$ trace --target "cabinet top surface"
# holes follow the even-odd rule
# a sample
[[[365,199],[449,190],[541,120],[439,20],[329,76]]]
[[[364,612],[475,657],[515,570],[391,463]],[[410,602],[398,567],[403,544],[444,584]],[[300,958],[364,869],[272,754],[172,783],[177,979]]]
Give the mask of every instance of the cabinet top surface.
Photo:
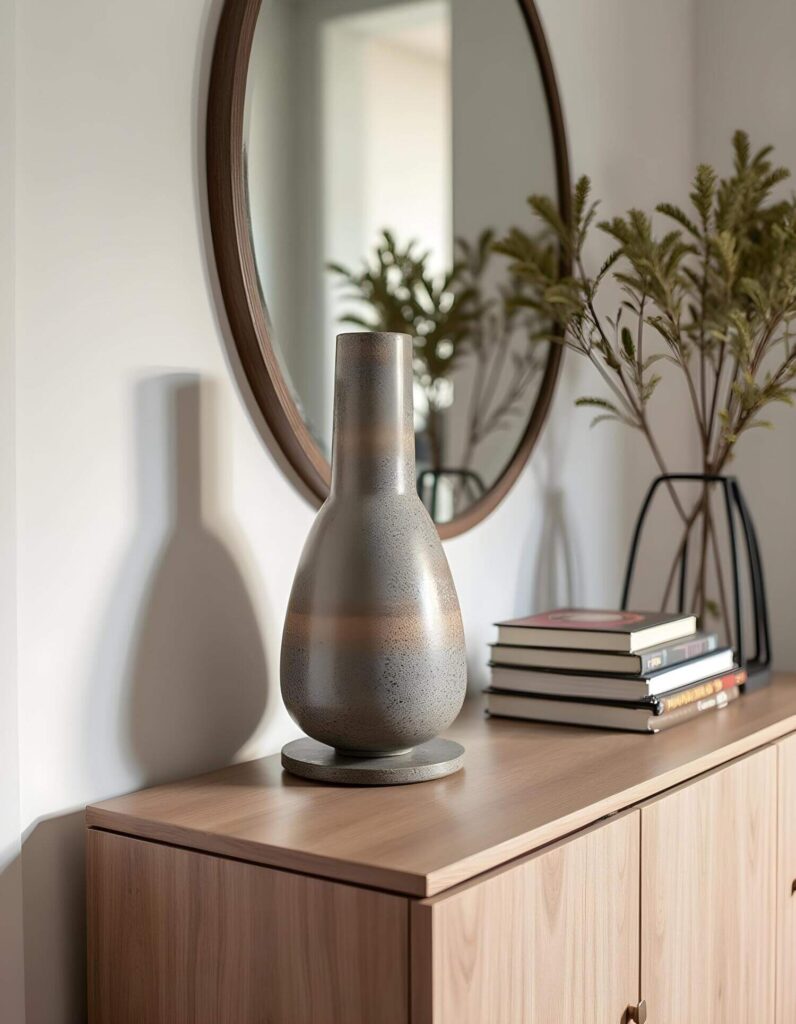
[[[432,895],[669,788],[796,729],[796,676],[778,675],[770,687],[671,730],[654,735],[595,730],[483,718],[478,700],[468,707],[448,734],[466,746],[465,768],[457,774],[434,782],[386,788],[339,787],[305,781],[282,772],[279,754],[99,803],[87,809],[87,825],[239,859],[417,896]]]

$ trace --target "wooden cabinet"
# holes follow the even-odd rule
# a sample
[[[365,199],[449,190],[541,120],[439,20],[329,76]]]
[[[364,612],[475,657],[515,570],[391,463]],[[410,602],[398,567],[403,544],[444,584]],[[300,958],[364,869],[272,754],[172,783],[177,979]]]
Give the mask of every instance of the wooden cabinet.
[[[89,922],[89,1000],[94,1024],[407,1024],[408,922],[407,899],[93,830],[87,848],[91,916]]]
[[[689,784],[641,808],[641,991],[646,999],[650,1020],[658,1024],[746,1024],[774,1020],[777,832],[777,751],[772,746]]]
[[[570,1021],[588,1024],[620,1023],[629,1004],[637,1001],[639,978],[639,811],[619,818],[454,892],[416,903],[412,909],[412,935],[415,942],[413,1024],[547,1024],[553,1021]]]
[[[434,783],[380,790],[324,786],[283,776],[276,757],[105,802],[88,809],[89,995],[91,1024],[545,1024],[623,1024],[646,1017],[650,1024],[796,1024],[796,678],[780,676],[771,687],[672,731],[652,737],[466,718],[452,732],[468,749],[465,771]]]
[[[777,924],[777,1024],[794,1024],[796,1020],[796,736],[792,736],[777,744],[778,762],[778,800],[779,804],[778,853],[778,866],[776,886]]]

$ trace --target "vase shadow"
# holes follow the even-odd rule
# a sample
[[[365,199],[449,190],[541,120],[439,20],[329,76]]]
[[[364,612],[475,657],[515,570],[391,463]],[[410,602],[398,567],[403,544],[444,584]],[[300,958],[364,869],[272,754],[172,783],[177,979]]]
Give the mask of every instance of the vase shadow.
[[[161,483],[152,487],[152,451],[143,443],[141,452],[142,520],[157,503],[157,516],[164,524],[163,541],[152,568],[145,600],[140,608],[125,697],[119,704],[120,730],[144,783],[153,783],[209,769],[228,763],[255,731],[265,711],[268,693],[266,660],[259,627],[240,561],[211,524],[218,493],[218,450],[216,395],[212,384],[190,375],[170,375],[141,383],[139,398],[141,424],[145,434],[155,417],[165,428],[165,464],[160,467]]]

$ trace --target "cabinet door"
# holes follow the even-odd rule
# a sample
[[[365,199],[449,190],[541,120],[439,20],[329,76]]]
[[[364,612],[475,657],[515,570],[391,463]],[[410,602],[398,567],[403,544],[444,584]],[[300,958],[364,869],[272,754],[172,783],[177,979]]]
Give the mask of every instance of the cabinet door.
[[[778,932],[777,1013],[777,1024],[793,1024],[796,1020],[796,736],[791,736],[778,744],[779,777],[779,846],[777,892]]]
[[[634,811],[457,891],[417,903],[412,908],[412,946],[413,1024],[540,1024],[575,1022],[579,1024],[620,1024],[627,1019],[626,1009],[638,999],[639,811]]]
[[[405,898],[89,829],[88,846],[89,1018],[92,1024],[406,1024],[408,1012],[408,906]]]
[[[772,746],[672,792],[642,808],[641,877],[641,992],[647,1003],[649,1020],[659,1024],[749,1024],[773,1019],[775,999],[775,900],[777,805],[777,752]]]

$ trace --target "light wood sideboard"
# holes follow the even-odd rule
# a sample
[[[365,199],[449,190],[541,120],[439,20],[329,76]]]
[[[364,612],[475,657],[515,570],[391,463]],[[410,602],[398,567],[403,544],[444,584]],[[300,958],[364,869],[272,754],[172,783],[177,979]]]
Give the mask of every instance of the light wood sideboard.
[[[646,1017],[649,1024],[795,1024],[796,1001],[796,677],[778,676],[771,687],[668,732],[653,737],[485,719],[471,707],[449,733],[467,746],[466,768],[455,776],[418,786],[366,789],[323,786],[286,776],[275,756],[97,804],[88,809],[89,1013],[92,1024],[552,1024],[623,1024]]]

